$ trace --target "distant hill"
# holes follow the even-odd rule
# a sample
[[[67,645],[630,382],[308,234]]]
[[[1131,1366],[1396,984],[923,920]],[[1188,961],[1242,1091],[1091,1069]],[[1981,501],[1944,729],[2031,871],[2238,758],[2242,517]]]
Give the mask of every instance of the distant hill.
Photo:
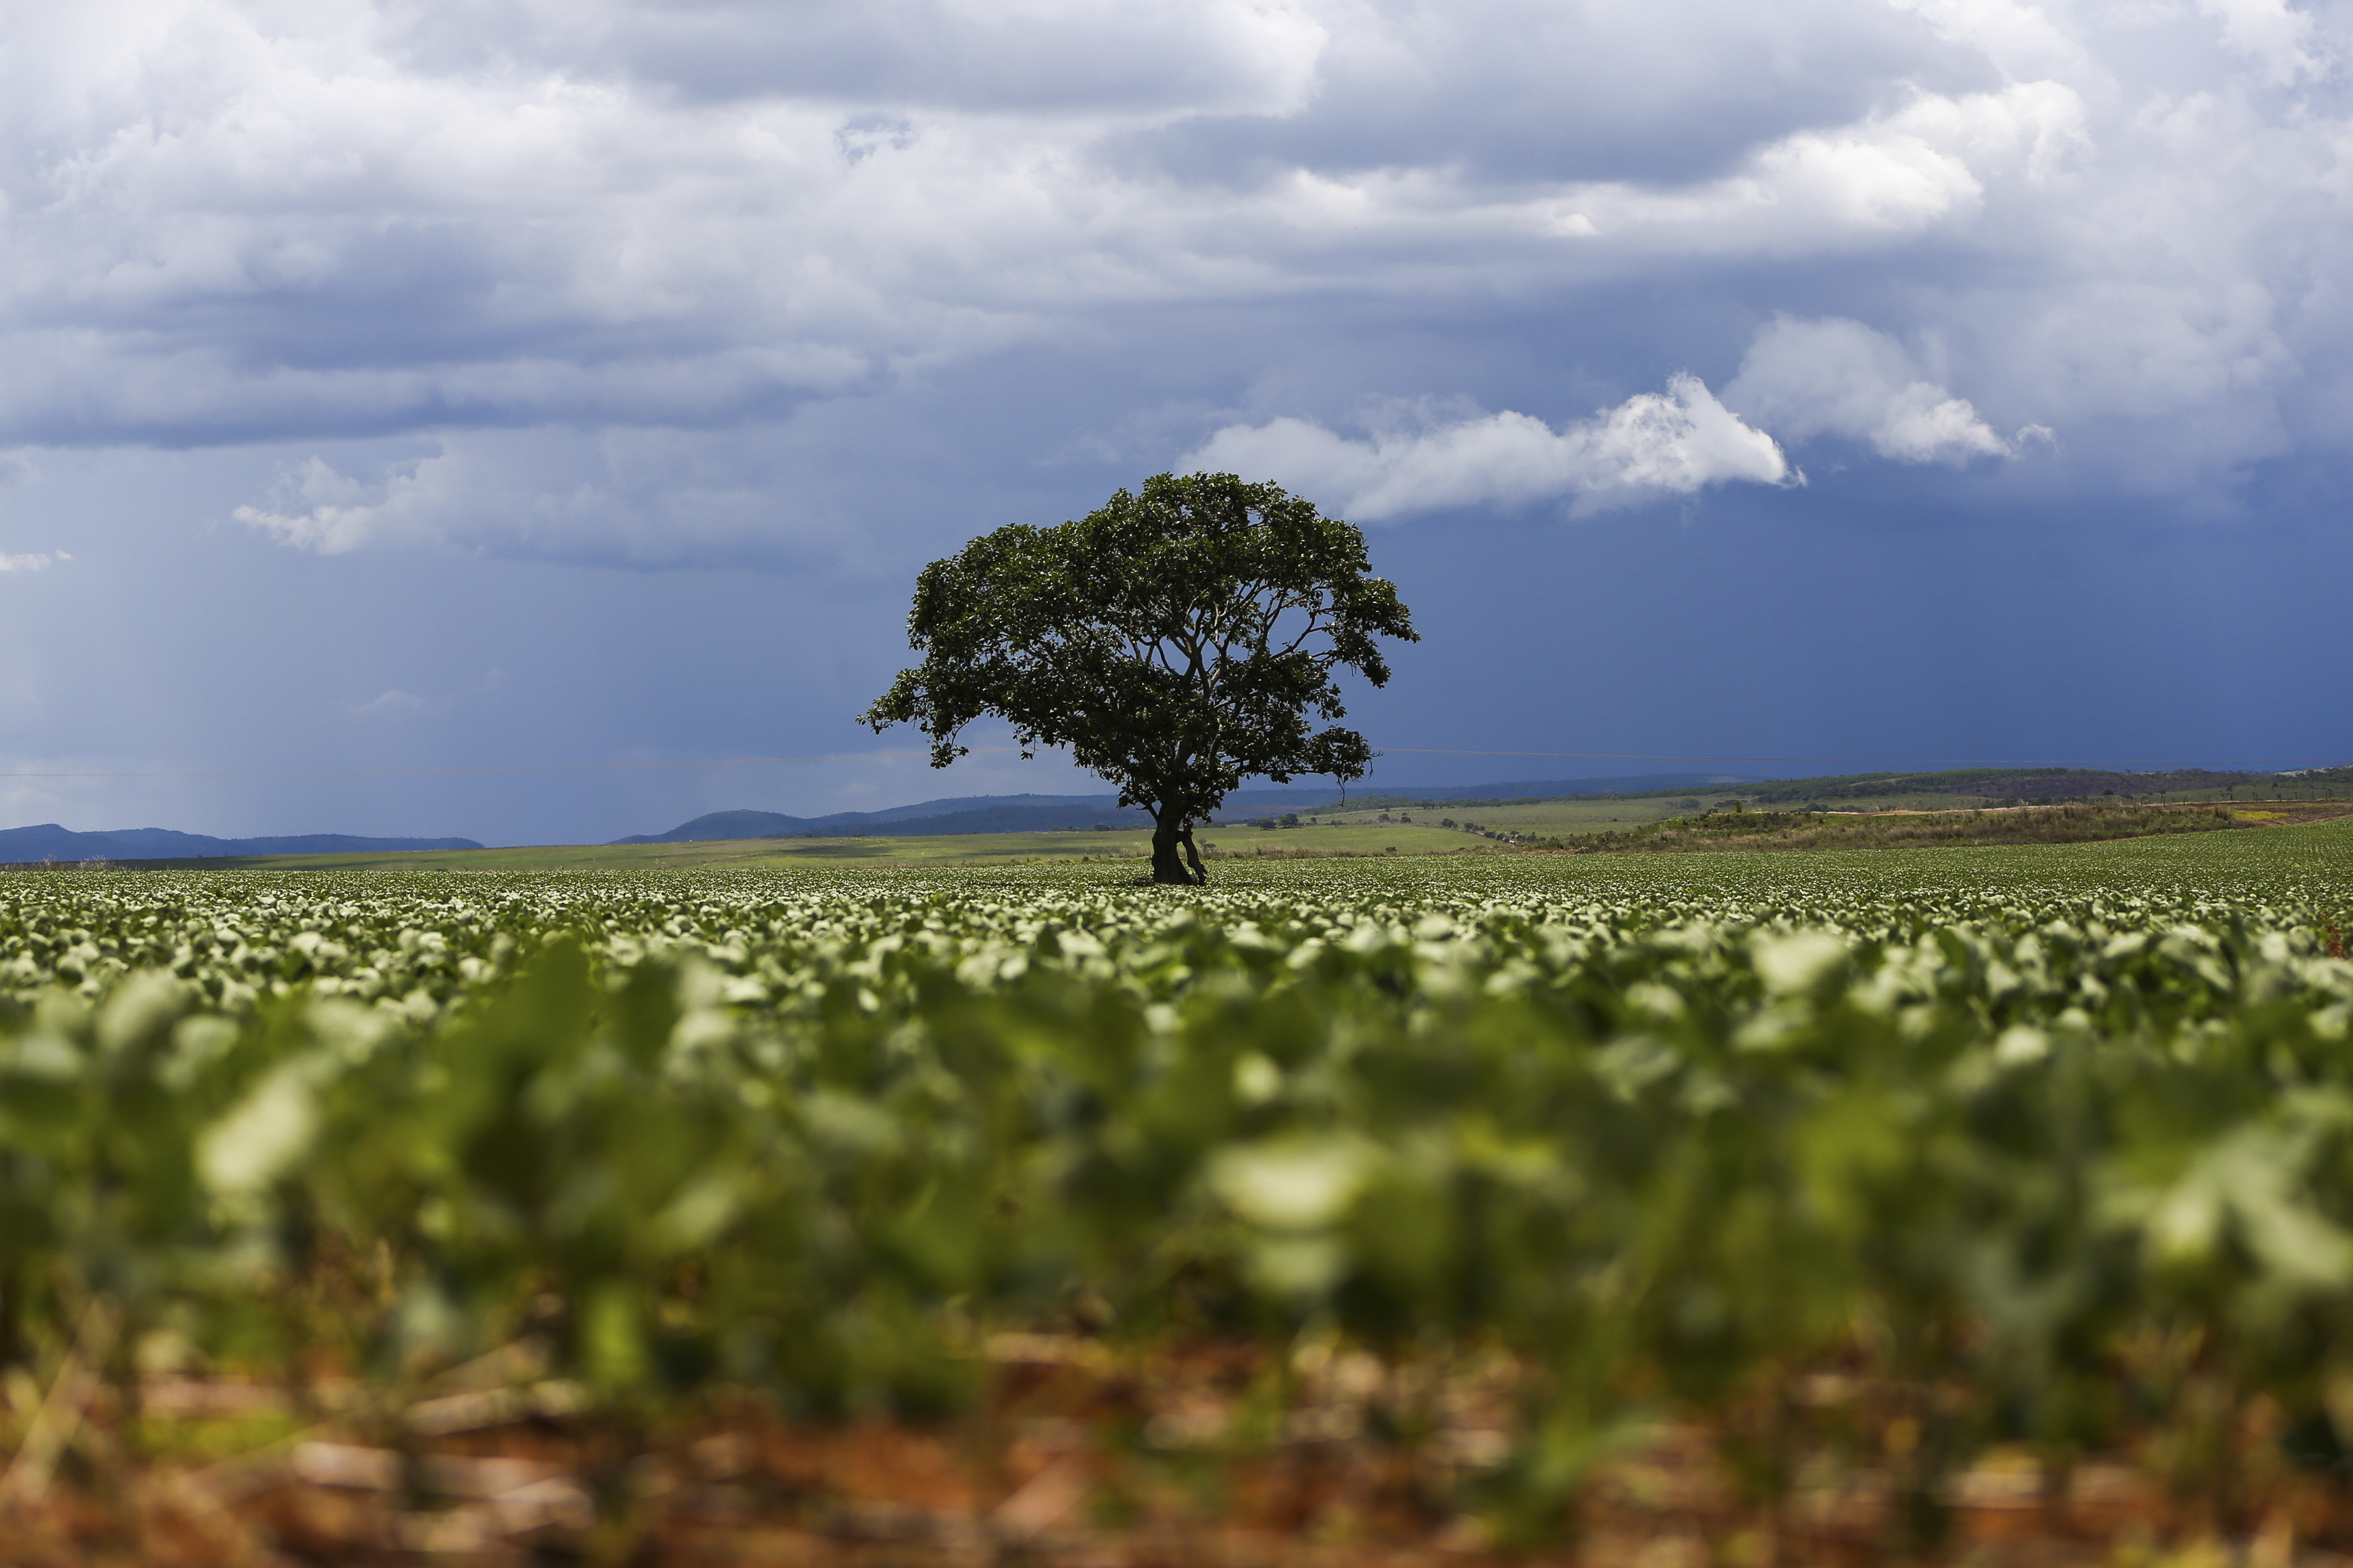
[[[725,840],[790,837],[808,830],[808,820],[773,813],[747,810],[736,810],[706,814],[659,835],[629,835],[610,842],[618,845]]]
[[[1750,775],[1698,773],[1650,774],[1595,779],[1504,782],[1499,784],[1419,788],[1385,784],[1376,789],[1367,784],[1352,786],[1346,798],[1352,808],[1358,805],[1484,804],[1581,796],[1627,796],[1745,787],[1771,782]],[[1229,797],[1229,807],[1247,812],[1252,795],[1282,792],[1244,792]],[[1317,804],[1337,803],[1337,790],[1317,792]]]
[[[807,836],[827,837],[875,836],[925,837],[1149,826],[1150,817],[1141,810],[1118,808],[1115,795],[1035,795],[951,797],[871,812],[845,812],[807,818],[750,809],[709,813],[660,834],[629,836],[611,842],[619,845],[751,839]],[[1593,795],[1636,790],[1709,788],[1748,782],[1735,774],[1650,774],[1628,779],[1577,780],[1419,790],[1387,786],[1377,792],[1352,787],[1348,798],[1372,802]],[[1309,810],[1338,803],[1344,796],[1336,786],[1267,786],[1240,790],[1229,796],[1219,817],[1237,820],[1263,812]]]
[[[801,837],[905,836],[924,837],[1083,829],[1100,826],[1127,827],[1149,825],[1149,817],[1139,810],[1117,808],[1114,795],[1064,797],[1019,795],[944,799],[873,812],[848,812],[807,818],[749,809],[710,813],[659,835],[633,836],[612,841],[621,845]]]
[[[265,855],[425,850],[477,849],[484,846],[466,838],[384,838],[325,834],[228,839],[153,827],[77,833],[54,823],[0,830],[0,864],[38,863],[42,861],[138,860]]]
[[[1807,779],[1768,779],[1715,772],[1423,787],[1360,784],[1345,792],[1348,807],[1489,805],[1579,796],[1638,797],[1727,791],[1761,804],[1817,803],[1903,795],[1940,795],[1999,801],[2046,801],[2253,787],[2294,777],[2301,786],[2342,780],[2353,790],[2353,769],[2325,769],[2283,773],[2184,769],[2146,773],[2049,767],[1865,773]],[[846,812],[807,818],[751,810],[710,813],[660,834],[615,839],[620,845],[797,837],[923,837],[1149,826],[1149,816],[1136,809],[1120,810],[1109,794],[1069,796],[1025,795],[954,797],[871,812]],[[1337,786],[1304,784],[1240,789],[1228,797],[1219,817],[1228,824],[1278,813],[1315,810],[1343,802]]]

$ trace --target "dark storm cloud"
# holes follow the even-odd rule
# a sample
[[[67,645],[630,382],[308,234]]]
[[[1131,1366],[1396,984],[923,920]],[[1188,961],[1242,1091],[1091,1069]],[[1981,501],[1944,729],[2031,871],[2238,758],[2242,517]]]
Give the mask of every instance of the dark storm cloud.
[[[962,111],[1190,113],[1208,106],[1260,107],[1269,83],[1280,87],[1321,39],[1313,8],[1220,0],[1129,0],[1116,6],[1055,0],[871,0],[851,6],[823,0],[679,0],[652,4],[589,0],[561,4],[521,1],[491,5],[385,5],[378,11],[386,50],[422,72],[486,75],[553,65],[585,79],[629,83],[679,100],[708,102],[792,97],[835,103],[875,102]]]
[[[2263,0],[2105,9],[2000,0],[1812,0],[1774,6],[1341,3],[738,5],[247,5],[155,0],[17,21],[5,159],[10,258],[0,437],[22,444],[272,442],[430,432],[449,444],[429,469],[326,475],[301,453],[248,514],[275,539],[316,549],[489,533],[496,546],[650,563],[760,557],[765,451],[811,406],[843,400],[891,428],[939,367],[1049,345],[1084,380],[1104,342],[1164,354],[1220,307],[1279,301],[1309,358],[1336,350],[1356,304],[1383,300],[1398,326],[1453,311],[1474,341],[1588,310],[1633,279],[1672,278],[1734,306],[1715,340],[1672,359],[1650,347],[1687,334],[1667,315],[1618,321],[1556,376],[1613,390],[1606,406],[1508,408],[1479,365],[1443,384],[1364,386],[1380,409],[1269,406],[1233,395],[1270,369],[1236,341],[1188,397],[1230,416],[1173,437],[1162,454],[1324,452],[1303,475],[1401,463],[1407,439],[1468,455],[1504,422],[1559,449],[1672,405],[1755,413],[1759,440],[1848,439],[1888,462],[2031,456],[2085,483],[2223,497],[2245,465],[2342,439],[2315,407],[2342,404],[2345,121],[2336,117],[2333,20]],[[1785,475],[1773,462],[1717,461],[1679,448],[1669,463],[1611,468],[1610,505]],[[1500,486],[1384,490],[1375,510],[1513,496],[1593,504],[1581,468],[1541,461]],[[668,503],[659,463],[635,485],[590,461],[570,484],[549,452],[665,448],[711,501]],[[1398,401],[1435,398],[1467,416],[1405,430]],[[1705,405],[1671,389],[1672,375],[1713,365]],[[779,529],[806,533],[808,508],[778,505]]]

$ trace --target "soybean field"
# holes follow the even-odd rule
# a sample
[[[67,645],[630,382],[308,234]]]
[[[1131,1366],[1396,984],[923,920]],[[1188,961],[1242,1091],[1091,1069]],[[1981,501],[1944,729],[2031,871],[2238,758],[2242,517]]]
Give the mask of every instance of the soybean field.
[[[1140,888],[1132,865],[508,872],[58,870],[0,876],[0,1562],[1182,1563],[2111,1561],[2353,1550],[2353,825],[2337,822],[2093,844],[1759,854],[1220,861],[1207,889]]]

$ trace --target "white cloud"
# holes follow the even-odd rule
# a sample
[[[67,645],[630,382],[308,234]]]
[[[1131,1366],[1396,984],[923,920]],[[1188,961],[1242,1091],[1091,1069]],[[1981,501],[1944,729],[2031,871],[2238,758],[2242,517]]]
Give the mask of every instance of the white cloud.
[[[283,543],[331,554],[346,552],[379,534],[411,509],[412,499],[422,488],[418,476],[423,464],[371,489],[314,457],[280,475],[278,503],[285,511],[243,505],[235,510],[236,519],[271,535]]]
[[[0,552],[0,574],[12,573],[33,573],[41,571],[58,562],[70,561],[73,557],[69,553],[61,551],[50,552],[12,553]]]
[[[1902,110],[1835,129],[1801,131],[1760,147],[1732,175],[1681,188],[1616,183],[1573,188],[1548,202],[1543,219],[1549,232],[1572,240],[1605,240],[1629,251],[1692,254],[1811,254],[1878,246],[1942,226],[1967,223],[1982,212],[1989,178],[2005,174],[2038,183],[2058,171],[2083,142],[2084,105],[2071,89],[2048,81],[2014,85],[1998,92],[1951,97],[1917,93]]]
[[[1315,5],[1277,0],[858,0],[858,4],[776,5],[772,0],[698,0],[688,5],[632,0],[512,0],[496,12],[411,5],[383,9],[375,36],[402,58],[458,72],[517,60],[560,62],[571,73],[659,90],[666,96],[701,101],[788,96],[1011,110],[1097,110],[1145,117],[1202,110],[1277,111],[1299,106],[1312,92],[1327,31]]]
[[[2311,51],[2312,16],[2289,7],[2283,0],[2199,0],[2199,9],[2219,24],[2226,45],[2261,65],[2274,82],[2288,83],[2319,71],[2323,66]]]
[[[1849,319],[1806,321],[1782,317],[1761,331],[1748,351],[1739,374],[1725,390],[1725,402],[1759,425],[1795,441],[1826,434],[1863,441],[1883,457],[1907,463],[1963,463],[1978,457],[2011,455],[2014,445],[1995,432],[1968,403],[1922,374],[1912,355],[1890,337]]]
[[[2031,0],[1888,0],[1893,8],[1919,16],[1939,35],[1981,53],[2005,75],[2019,81],[2062,77],[2080,80],[2097,79],[2101,70],[2080,39],[2062,29],[2048,8]]]
[[[1451,340],[1493,342],[1598,311],[1610,318],[1569,384],[1652,385],[1675,364],[1728,365],[1742,344],[1694,336],[1688,300],[1724,300],[1727,321],[1865,317],[1902,344],[1964,344],[1966,363],[1907,373],[1856,437],[1903,459],[1989,451],[1997,423],[2063,428],[2073,483],[2229,487],[2262,458],[2353,444],[2328,409],[2353,403],[2353,137],[2334,89],[2349,14],[2263,0],[2090,5],[2020,0],[1661,0],[1640,7],[1475,0],[1439,8],[1350,0],[509,0],[487,9],[385,0],[95,0],[12,11],[0,27],[0,445],[195,447],[433,438],[448,460],[343,489],[300,475],[245,514],[272,537],[311,550],[429,537],[654,563],[858,529],[851,511],[802,516],[795,497],[852,485],[838,450],[787,474],[723,432],[776,428],[807,408],[880,402],[959,366],[1041,364],[1131,333],[1137,356],[1193,364],[1193,382],[1148,395],[1228,407],[1268,366],[1250,313],[1282,311],[1297,353],[1345,368],[1366,321],[1445,321]],[[677,504],[596,466],[660,430],[698,449],[691,496]],[[950,468],[1008,439],[948,426],[925,446]],[[1527,386],[1447,372],[1488,407],[1526,406]],[[1389,378],[1254,416],[1424,390]]]
[[[281,470],[269,503],[235,508],[236,520],[286,545],[332,556],[368,547],[438,542],[492,554],[664,567],[723,559],[779,562],[836,553],[840,513],[826,504],[821,486],[805,485],[796,500],[778,496],[813,437],[787,426],[757,426],[716,431],[628,428],[458,431],[437,441],[437,451],[346,472],[315,454]]]
[[[352,711],[356,718],[388,718],[408,716],[423,711],[427,705],[425,700],[405,690],[395,689],[386,690],[372,700],[353,706]]]
[[[1285,112],[1311,92],[1323,28],[1301,7],[1229,0],[1165,0],[1116,8],[1052,0],[1005,6],[928,0],[857,6],[514,5],[502,16],[342,3],[292,10],[204,1],[100,4],[8,23],[14,72],[0,66],[0,187],[9,192],[10,265],[0,286],[0,334],[13,360],[0,424],[40,441],[231,439],[542,421],[694,423],[772,413],[777,399],[851,390],[876,374],[1037,335],[1036,308],[1160,291],[1129,257],[1158,202],[1103,184],[1077,163],[1094,137],[1181,112]]]
[[[1276,480],[1336,513],[1372,522],[1419,511],[1482,505],[1515,507],[1565,499],[1577,515],[1697,492],[1711,485],[1735,481],[1784,485],[1797,479],[1773,439],[1732,415],[1695,376],[1676,375],[1663,395],[1647,393],[1559,432],[1529,415],[1509,412],[1351,441],[1310,420],[1284,416],[1260,426],[1226,426],[1179,466]]]

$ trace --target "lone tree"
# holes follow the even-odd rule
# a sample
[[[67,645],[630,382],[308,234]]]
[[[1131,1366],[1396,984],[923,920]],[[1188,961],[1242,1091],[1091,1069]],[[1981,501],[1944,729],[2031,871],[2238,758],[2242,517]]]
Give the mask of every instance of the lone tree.
[[[1250,484],[1230,474],[1158,475],[1082,519],[1049,528],[1012,525],[982,537],[921,573],[909,621],[910,643],[923,657],[860,717],[877,731],[907,721],[930,737],[932,765],[944,768],[968,750],[956,742],[963,727],[987,713],[1010,721],[1025,759],[1039,746],[1069,746],[1079,764],[1118,784],[1120,804],[1144,807],[1154,819],[1153,880],[1166,884],[1207,881],[1193,834],[1245,776],[1362,778],[1373,753],[1361,734],[1332,724],[1311,733],[1310,714],[1335,721],[1345,715],[1333,671],[1345,667],[1381,687],[1390,675],[1375,639],[1419,640],[1391,584],[1372,575],[1361,531],[1271,484]]]

